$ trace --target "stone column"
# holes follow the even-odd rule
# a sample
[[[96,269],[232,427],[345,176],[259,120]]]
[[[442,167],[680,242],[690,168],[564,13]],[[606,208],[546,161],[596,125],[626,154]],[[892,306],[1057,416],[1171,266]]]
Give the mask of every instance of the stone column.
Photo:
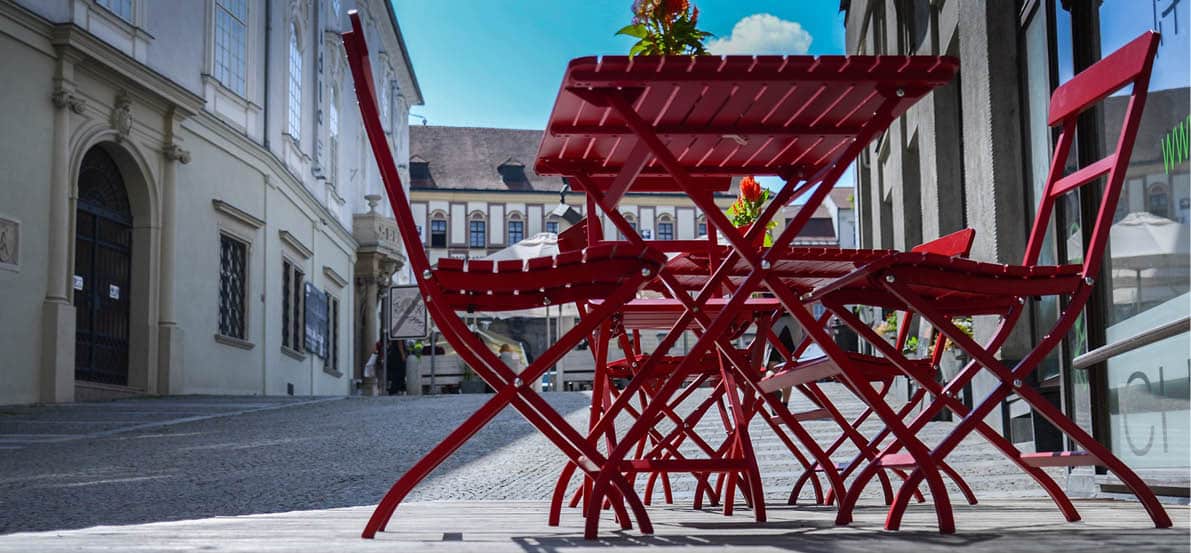
[[[72,246],[73,222],[71,196],[69,141],[72,114],[82,114],[85,110],[85,100],[75,93],[73,78],[73,61],[60,57],[57,63],[53,94],[50,99],[55,107],[50,171],[49,234],[47,273],[47,290],[42,312],[42,327],[40,400],[44,402],[66,402],[74,400],[74,375],[76,316],[69,283],[73,281],[69,271]]]
[[[160,394],[180,393],[183,357],[182,352],[184,333],[176,321],[175,304],[175,267],[177,223],[176,186],[177,164],[189,164],[191,154],[179,145],[175,130],[180,121],[172,109],[167,119],[167,140],[162,150],[164,159],[162,175],[161,219],[160,287],[158,336],[158,368],[156,392]]]
[[[376,350],[375,345],[379,335],[378,321],[377,302],[379,291],[377,274],[373,273],[363,277],[364,290],[361,295],[363,306],[362,345],[359,358],[362,366]],[[363,395],[379,395],[379,377],[383,369],[382,362],[378,355],[372,377],[364,376],[361,369],[361,382]]]

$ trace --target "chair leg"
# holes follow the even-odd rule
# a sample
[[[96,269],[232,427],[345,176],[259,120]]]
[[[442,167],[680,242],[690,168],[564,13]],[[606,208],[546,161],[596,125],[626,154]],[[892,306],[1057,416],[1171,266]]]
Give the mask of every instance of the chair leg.
[[[941,461],[939,464],[941,469],[960,489],[969,505],[974,505],[978,504],[977,499],[973,492],[964,479],[947,463]]]
[[[486,402],[409,470],[399,478],[382,499],[371,516],[362,534],[363,538],[372,539],[377,531],[383,531],[397,506],[412,489],[427,476],[440,464],[505,407],[510,403],[513,393],[511,388],[504,388]]]
[[[568,486],[577,468],[574,463],[568,461],[564,466],[556,483],[552,496],[548,518],[548,526],[554,527],[559,525],[562,505]]]

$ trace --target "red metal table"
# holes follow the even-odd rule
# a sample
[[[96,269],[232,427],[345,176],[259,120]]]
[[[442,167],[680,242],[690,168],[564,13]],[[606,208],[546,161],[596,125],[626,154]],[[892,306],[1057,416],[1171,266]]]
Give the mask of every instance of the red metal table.
[[[648,246],[615,207],[629,189],[685,192],[703,212],[711,231],[720,233],[732,247],[694,296],[664,270],[657,276],[686,309],[625,390],[592,427],[591,441],[611,430],[615,418],[646,380],[659,376],[655,368],[688,325],[697,324],[704,334],[662,384],[639,418],[610,451],[588,494],[586,537],[595,538],[599,522],[598,513],[611,482],[632,447],[650,431],[654,420],[704,353],[716,349],[729,361],[721,375],[728,386],[749,386],[773,408],[773,400],[758,389],[758,376],[736,355],[724,335],[749,296],[764,287],[778,299],[828,355],[843,362],[845,355],[818,325],[796,292],[784,285],[772,268],[844,171],[869,142],[924,94],[950,80],[958,67],[954,59],[942,57],[744,57],[641,57],[577,58],[568,67],[535,163],[537,173],[564,175],[596,205],[632,245]],[[746,233],[736,229],[716,207],[711,192],[726,189],[726,178],[735,175],[777,175],[786,182],[756,223]],[[843,497],[843,480],[813,439],[787,412],[783,420],[810,454],[821,463],[834,494]],[[803,195],[810,195],[770,249],[763,249],[753,244],[782,206]],[[908,432],[900,420],[859,382],[850,382],[899,440]],[[924,446],[908,443],[912,456],[928,469],[925,474],[936,503],[947,503],[946,491]],[[720,315],[711,318],[703,308],[727,283],[733,290]],[[749,268],[737,284],[725,279],[739,261]]]

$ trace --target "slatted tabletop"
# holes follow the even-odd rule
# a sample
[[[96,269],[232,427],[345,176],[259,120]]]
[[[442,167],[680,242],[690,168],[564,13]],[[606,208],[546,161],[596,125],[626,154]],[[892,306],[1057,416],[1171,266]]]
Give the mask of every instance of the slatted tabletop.
[[[538,152],[535,170],[544,175],[591,175],[599,185],[601,177],[616,176],[637,139],[623,119],[593,92],[616,89],[626,96],[643,119],[650,122],[678,159],[711,190],[726,189],[726,175],[810,175],[833,164],[847,146],[861,134],[886,99],[893,98],[892,115],[896,117],[933,88],[950,81],[959,66],[955,58],[930,56],[695,56],[581,57],[570,62]],[[663,190],[674,189],[655,159],[646,166],[633,190]]]

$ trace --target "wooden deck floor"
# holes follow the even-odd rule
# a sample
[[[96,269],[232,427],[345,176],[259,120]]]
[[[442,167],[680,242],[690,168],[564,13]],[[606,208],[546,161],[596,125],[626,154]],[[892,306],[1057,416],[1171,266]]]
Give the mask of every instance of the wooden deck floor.
[[[858,510],[855,524],[844,527],[834,526],[832,508],[770,506],[770,522],[756,525],[746,509],[729,518],[709,510],[654,506],[650,510],[657,532],[652,536],[615,529],[610,519],[605,522],[602,540],[590,542],[582,540],[581,520],[573,511],[564,515],[562,526],[553,529],[545,524],[546,504],[539,502],[433,502],[405,504],[388,530],[375,540],[362,540],[357,536],[372,508],[364,507],[241,516],[0,536],[0,552],[116,551],[335,552],[474,551],[484,553],[514,552],[543,553],[606,549],[621,552],[673,549],[808,552],[933,552],[961,547],[966,552],[1036,551],[1041,552],[1111,551],[1148,552],[1189,550],[1188,507],[1168,506],[1176,528],[1155,530],[1138,504],[1102,500],[1077,502],[1085,521],[1066,524],[1049,502],[1030,500],[992,501],[976,506],[957,506],[958,535],[944,536],[934,531],[934,517],[930,507],[914,506],[899,533],[881,530],[885,510],[875,505]]]

